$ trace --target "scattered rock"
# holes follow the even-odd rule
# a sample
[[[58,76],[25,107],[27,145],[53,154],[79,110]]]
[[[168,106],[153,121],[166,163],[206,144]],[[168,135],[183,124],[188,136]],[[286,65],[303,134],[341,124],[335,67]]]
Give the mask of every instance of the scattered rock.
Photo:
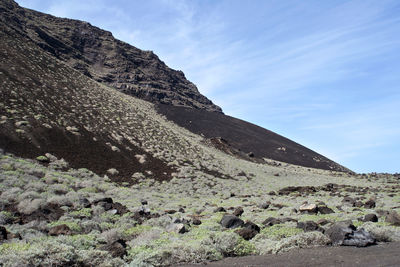
[[[331,239],[332,245],[337,246],[343,245],[347,246],[351,246],[364,247],[370,245],[375,244],[375,239],[367,232],[363,229],[358,230],[349,220],[344,222],[340,222],[336,223],[330,228],[325,231],[325,234]]]
[[[114,203],[112,203],[112,209],[115,209],[117,211],[116,214],[121,215],[123,215],[129,212],[128,208],[124,205],[120,204],[122,203],[116,202]]]
[[[127,253],[126,246],[127,246],[125,241],[121,239],[105,245],[100,248],[103,250],[105,250],[110,252],[112,257],[116,258],[117,257],[123,258]]]
[[[64,224],[60,225],[58,225],[51,228],[50,229],[48,233],[48,234],[52,236],[65,235],[71,235],[72,233],[71,229],[66,225]]]
[[[222,207],[218,207],[213,211],[216,212],[226,212],[226,209]]]
[[[229,214],[225,214],[221,220],[220,223],[223,227],[228,228],[236,228],[240,227],[244,225],[244,221],[237,217],[237,216]]]
[[[146,200],[141,200],[141,204],[144,205],[148,205],[148,201]]]
[[[356,207],[361,208],[359,207],[363,207],[364,204],[360,201],[356,201],[353,206]]]
[[[91,205],[90,201],[86,198],[80,198],[79,200],[79,204],[85,208],[90,208],[91,206]]]
[[[366,222],[378,222],[378,218],[376,214],[368,214],[364,216],[361,221]]]
[[[365,202],[364,207],[370,209],[374,208],[376,207],[376,203],[373,199],[369,199],[369,200]]]
[[[5,227],[1,226],[0,227],[0,242],[4,240],[7,240],[7,236],[8,232]]]
[[[289,195],[290,193],[297,192],[301,194],[311,194],[317,192],[317,189],[313,186],[288,186],[290,187],[286,187],[279,190],[278,193],[280,195]]]
[[[386,216],[385,222],[389,223],[396,226],[400,226],[400,215],[395,211],[389,211],[387,215]]]
[[[242,207],[239,207],[235,209],[233,213],[233,215],[237,216],[241,216],[242,215],[244,211]]]
[[[258,225],[250,221],[248,221],[241,227],[244,228],[245,228],[253,230],[257,232],[258,233],[259,233],[261,229],[260,228]]]
[[[184,224],[182,223],[173,223],[168,226],[167,227],[167,232],[173,232],[177,233],[182,234],[186,232],[187,232],[187,230]]]
[[[202,222],[200,222],[202,221],[197,218],[194,218],[192,222],[193,225],[201,225]]]
[[[236,233],[246,240],[249,240],[256,236],[258,233],[258,232],[252,229],[246,228],[241,228],[243,229],[239,229],[234,232]]]
[[[342,203],[347,204],[345,205],[349,205],[353,207],[355,204],[356,200],[352,198],[347,196],[348,197],[345,197],[343,198]]]
[[[297,224],[297,220],[290,218],[282,218],[280,219],[276,218],[270,217],[266,219],[262,224],[266,226],[272,226],[278,224],[280,224],[288,222],[296,222]]]
[[[268,209],[270,205],[270,202],[266,202],[261,204],[258,206],[260,209]]]
[[[330,208],[326,206],[318,206],[318,212],[322,214],[330,214],[335,212]]]
[[[303,229],[305,233],[306,232],[315,231],[319,231],[323,233],[324,231],[324,229],[319,226],[316,222],[312,221],[307,221],[305,222],[298,222],[297,224],[297,228]]]
[[[299,209],[300,212],[314,213],[317,213],[318,208],[316,204],[304,204],[300,206]]]
[[[164,212],[168,214],[174,214],[178,211],[172,209],[170,210],[165,210]]]

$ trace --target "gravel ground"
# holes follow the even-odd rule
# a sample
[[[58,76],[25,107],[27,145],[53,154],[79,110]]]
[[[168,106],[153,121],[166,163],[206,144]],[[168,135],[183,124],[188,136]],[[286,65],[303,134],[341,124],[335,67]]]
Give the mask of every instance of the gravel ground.
[[[400,266],[400,242],[394,242],[392,243],[386,243],[363,248],[351,247],[321,247],[309,249],[300,249],[289,252],[276,255],[254,256],[250,256],[235,258],[227,258],[221,261],[203,264],[204,265],[215,267],[242,266],[250,267],[263,266],[364,266]],[[183,265],[180,267],[194,267],[200,265]]]

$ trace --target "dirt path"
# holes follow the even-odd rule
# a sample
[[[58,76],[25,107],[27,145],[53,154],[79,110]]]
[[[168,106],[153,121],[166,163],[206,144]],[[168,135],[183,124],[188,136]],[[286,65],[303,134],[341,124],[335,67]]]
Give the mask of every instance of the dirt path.
[[[212,267],[219,267],[242,266],[248,267],[271,266],[346,266],[400,266],[400,242],[395,242],[393,243],[387,243],[364,248],[350,247],[321,247],[309,249],[304,249],[294,250],[290,252],[276,255],[256,256],[250,256],[235,258],[227,258],[221,261],[204,264],[204,265]],[[184,265],[181,267],[195,267],[200,265]]]

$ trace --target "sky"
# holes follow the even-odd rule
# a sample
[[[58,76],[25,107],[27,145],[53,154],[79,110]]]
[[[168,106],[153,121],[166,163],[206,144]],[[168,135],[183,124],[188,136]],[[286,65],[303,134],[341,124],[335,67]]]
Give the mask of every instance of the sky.
[[[224,113],[251,122],[289,138],[357,172],[400,172],[400,1],[394,0],[325,1],[315,0],[296,1],[266,0],[140,0],[16,0],[20,5],[57,16],[83,20],[113,33],[114,37],[141,49],[153,51],[171,68],[183,71],[188,79],[197,85],[199,91],[223,109]]]

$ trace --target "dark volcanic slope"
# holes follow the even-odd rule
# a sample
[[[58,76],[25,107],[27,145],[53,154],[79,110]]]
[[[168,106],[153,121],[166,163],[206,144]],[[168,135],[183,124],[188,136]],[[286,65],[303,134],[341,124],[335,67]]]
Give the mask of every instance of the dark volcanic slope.
[[[120,172],[111,176],[114,181],[122,181],[131,182],[130,178],[135,172],[148,173],[149,177],[162,180],[168,180],[173,170],[163,161],[154,157],[140,146],[140,142],[128,126],[138,128],[141,122],[137,117],[137,112],[134,106],[125,104],[123,97],[131,98],[105,87],[64,64],[39,48],[30,40],[16,31],[0,20],[0,148],[19,156],[34,158],[49,152],[59,158],[63,158],[74,168],[87,168],[101,175],[106,174],[108,169],[115,169]],[[146,158],[145,162],[140,162],[137,157]]]
[[[180,107],[174,107],[163,105],[158,105],[158,111],[169,119],[195,133],[202,135],[207,138],[221,137],[227,141],[229,145],[245,153],[253,152],[255,158],[267,158],[303,166],[330,170],[343,171],[349,171],[349,170],[319,154],[286,138],[275,133],[250,123],[219,113],[191,109]]]
[[[153,102],[179,106],[183,106],[221,112],[221,109],[204,96],[200,94],[195,85],[186,79],[183,72],[170,69],[153,52],[141,50],[114,38],[111,33],[93,26],[86,22],[56,17],[20,7],[11,0],[1,0],[0,5],[1,19],[18,32],[27,36],[43,49],[49,52],[72,67],[93,79],[108,85],[130,95]]]

